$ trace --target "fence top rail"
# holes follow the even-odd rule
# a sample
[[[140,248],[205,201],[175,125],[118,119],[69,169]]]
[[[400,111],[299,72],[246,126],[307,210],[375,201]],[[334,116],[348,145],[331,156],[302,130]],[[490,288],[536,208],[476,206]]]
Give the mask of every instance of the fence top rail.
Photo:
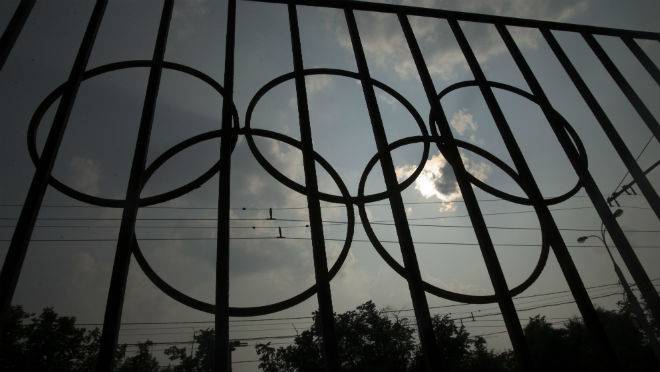
[[[587,25],[538,20],[492,15],[411,6],[348,0],[241,0],[245,1],[281,4],[288,4],[292,3],[296,5],[356,10],[398,14],[399,13],[412,16],[430,17],[482,23],[503,24],[511,26],[556,30],[619,37],[656,40],[660,41],[660,33],[656,32],[630,30]]]

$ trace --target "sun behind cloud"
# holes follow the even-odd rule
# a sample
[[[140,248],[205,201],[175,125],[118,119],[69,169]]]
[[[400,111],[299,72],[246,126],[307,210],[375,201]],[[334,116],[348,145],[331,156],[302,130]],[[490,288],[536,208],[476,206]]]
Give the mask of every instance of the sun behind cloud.
[[[450,212],[456,210],[456,201],[461,200],[462,195],[453,170],[441,153],[438,153],[427,160],[422,171],[415,180],[415,188],[425,199],[436,198],[446,203],[441,203],[438,208],[442,212]],[[465,156],[462,157],[466,170],[482,181],[486,180],[490,172],[490,166],[482,162],[476,162]],[[414,173],[417,165],[406,164],[395,168],[398,181],[402,181]]]

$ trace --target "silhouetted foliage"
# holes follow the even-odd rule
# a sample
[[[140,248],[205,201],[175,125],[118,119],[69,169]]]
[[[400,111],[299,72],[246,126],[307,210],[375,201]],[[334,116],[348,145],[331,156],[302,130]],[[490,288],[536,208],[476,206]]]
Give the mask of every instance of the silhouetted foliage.
[[[75,327],[75,318],[58,316],[51,308],[45,308],[40,315],[26,313],[20,306],[13,306],[0,340],[0,372],[44,371],[49,372],[90,372],[94,370],[99,345],[100,331],[96,328],[91,330]],[[383,310],[378,310],[371,300],[350,311],[335,315],[335,326],[343,371],[424,372],[423,357],[414,335],[414,325],[406,318],[389,315]],[[531,317],[524,329],[536,372],[611,371],[597,351],[585,326],[579,318],[571,318],[561,327],[555,327],[542,316]],[[512,351],[497,352],[488,349],[484,337],[470,335],[463,324],[458,324],[447,315],[437,315],[432,318],[433,331],[438,344],[443,370],[447,372],[517,372]],[[117,372],[211,372],[214,359],[214,329],[198,330],[194,337],[195,351],[193,356],[183,348],[172,346],[164,351],[174,365],[162,369],[151,351],[152,341],[140,343],[136,354],[126,358],[126,346],[119,346],[116,355]],[[323,371],[321,352],[320,319],[315,313],[313,326],[296,336],[292,345],[274,348],[270,343],[256,345],[260,368],[266,372],[312,372]],[[638,328],[627,304],[622,302],[618,311],[597,310],[607,333],[613,341],[616,353],[630,372],[660,371],[648,344],[648,339]],[[232,341],[232,350],[239,345],[239,341]]]
[[[335,316],[336,332],[338,340],[339,352],[342,357],[342,369],[347,372],[358,371],[424,371],[423,364],[420,351],[413,336],[414,330],[408,319],[395,317],[391,319],[381,310],[377,310],[373,302],[369,301],[353,310]],[[265,372],[322,371],[319,314],[315,314],[313,326],[296,337],[292,346],[273,348],[269,343],[256,345],[261,367]],[[439,351],[446,369],[459,371],[458,366],[473,366],[478,369],[496,362],[497,356],[485,348],[485,341],[481,338],[471,338],[463,326],[458,326],[447,316],[434,316],[433,321],[434,332],[443,350]],[[464,368],[460,371],[472,371]]]
[[[537,369],[541,372],[562,370],[573,372],[589,370],[610,371],[610,367],[595,348],[595,344],[582,321],[577,318],[573,318],[566,322],[563,328],[554,328],[543,316],[534,316],[525,328],[525,332],[534,360],[538,362]],[[612,341],[613,347],[628,372],[657,371],[658,367],[648,343],[634,322],[625,305],[617,311],[598,310],[598,314],[606,332]]]
[[[194,356],[189,355],[185,348],[174,346],[167,348],[164,352],[172,362],[178,362],[178,364],[169,367],[166,371],[170,372],[213,372],[214,354],[215,329],[197,330],[194,336],[194,342],[197,346],[195,350]],[[229,346],[233,350],[239,345],[239,341],[232,341]]]
[[[178,364],[174,366],[170,366],[168,369],[169,372],[183,372],[198,371],[197,367],[197,363],[196,359],[192,356],[188,355],[186,348],[181,348],[176,346],[172,346],[167,348],[164,352],[168,357],[171,361],[178,361]]]
[[[425,370],[421,351],[414,338],[413,326],[405,319],[395,318],[391,319],[381,310],[377,310],[372,302],[367,302],[354,310],[335,316],[339,351],[344,371],[375,371],[420,372]],[[542,316],[533,316],[524,329],[535,366],[535,371],[571,372],[576,371],[611,371],[610,366],[605,364],[594,348],[594,342],[580,319],[574,318],[567,321],[564,327],[556,328]],[[438,345],[443,371],[452,372],[518,372],[512,351],[496,352],[487,348],[485,338],[471,335],[462,324],[458,324],[447,315],[437,315],[432,318],[433,329]],[[293,345],[275,348],[269,343],[256,345],[261,369],[266,372],[322,372],[320,326],[318,317],[315,313],[313,326],[295,337]],[[622,303],[618,311],[597,310],[608,335],[612,338],[617,353],[629,372],[638,372],[659,370],[646,340],[636,326],[626,304]]]
[[[337,315],[335,324],[340,354],[353,356],[342,361],[342,369],[348,372],[372,370],[385,371],[400,371],[408,365],[415,346],[412,329],[405,318],[392,320],[377,310],[373,302],[369,301],[357,307],[356,310]],[[314,325],[308,330],[304,331],[295,338],[294,345],[275,349],[268,344],[257,345],[257,350],[260,360],[260,368],[267,372],[286,371],[319,371],[323,370],[321,363],[320,322],[317,313],[314,317]]]
[[[39,316],[25,312],[20,306],[12,306],[0,340],[0,371],[15,372],[29,371],[62,372],[84,372],[93,370],[96,362],[100,333],[98,329],[89,330],[75,327],[75,318],[58,316],[52,308],[45,308]],[[125,347],[120,347],[117,351],[117,361],[121,360],[125,352]]]
[[[157,372],[160,370],[158,362],[150,353],[150,347],[154,344],[150,341],[146,341],[146,342],[138,344],[138,351],[136,355],[126,358],[118,369],[118,372]]]
[[[335,328],[341,354],[353,356],[342,361],[342,369],[348,372],[355,371],[375,370],[382,371],[399,371],[406,368],[412,355],[414,348],[413,332],[406,319],[390,319],[377,310],[373,302],[370,301],[358,306],[356,310],[337,315],[335,319]],[[275,349],[268,344],[257,345],[260,362],[259,366],[266,372],[287,371],[322,371],[321,359],[320,322],[316,313],[313,326],[296,337],[293,345],[283,348]]]
[[[506,364],[504,359],[508,359],[508,354],[500,355],[486,348],[486,343],[484,337],[471,337],[463,324],[459,325],[447,315],[435,315],[432,319],[432,323],[442,367],[444,371],[458,372],[475,372],[480,371],[493,372],[506,371]],[[410,371],[419,372],[425,371],[421,349],[418,346],[415,357],[409,369]]]

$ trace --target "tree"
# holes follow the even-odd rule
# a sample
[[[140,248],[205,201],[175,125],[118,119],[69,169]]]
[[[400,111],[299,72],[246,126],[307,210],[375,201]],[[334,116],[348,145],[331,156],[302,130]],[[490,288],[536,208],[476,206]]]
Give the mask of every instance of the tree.
[[[373,302],[369,301],[352,310],[335,316],[335,329],[338,341],[339,352],[342,356],[342,370],[347,372],[358,371],[405,371],[412,357],[415,347],[412,328],[407,319],[389,319],[382,310],[377,310]],[[260,362],[259,367],[266,372],[313,371],[322,371],[323,367],[321,363],[321,328],[319,316],[315,313],[312,327],[298,335],[294,340],[294,344],[286,347],[273,348],[270,343],[257,345],[257,352]]]
[[[595,347],[595,343],[583,322],[577,318],[569,319],[563,328],[555,328],[543,316],[536,316],[531,318],[524,330],[532,358],[536,363],[535,367],[539,372],[563,370],[567,372],[593,370],[610,371],[611,367]],[[612,344],[619,359],[629,372],[657,371],[659,368],[646,339],[634,322],[634,318],[625,303],[620,303],[617,311],[597,309],[598,315]]]
[[[191,356],[187,354],[186,348],[182,348],[175,346],[171,346],[164,351],[165,355],[172,361],[178,361],[178,365],[170,366],[167,372],[187,372],[196,371],[197,365],[197,360]]]
[[[21,372],[34,371],[57,372],[63,371],[90,372],[94,370],[99,346],[100,332],[98,328],[91,330],[75,327],[75,318],[58,316],[52,308],[45,308],[40,315],[27,313],[19,305],[11,308],[0,341],[0,372]],[[399,372],[424,372],[422,349],[415,341],[413,325],[405,318],[390,315],[383,309],[379,310],[369,301],[354,309],[334,316],[342,372],[368,371]],[[563,327],[556,327],[542,316],[530,317],[524,330],[536,372],[610,370],[580,318],[569,319]],[[447,372],[519,372],[512,351],[496,352],[487,348],[484,337],[471,336],[461,322],[460,326],[447,315],[436,315],[431,319],[443,370]],[[637,327],[629,306],[624,301],[617,311],[596,310],[615,349],[616,354],[630,372],[660,371],[649,345],[649,339]],[[270,343],[256,345],[261,369],[266,372],[323,372],[321,344],[321,328],[319,315],[314,313],[312,326],[295,337],[292,346],[274,348]],[[193,356],[187,353],[185,348],[171,347],[164,352],[175,364],[166,370],[172,372],[210,372],[215,358],[215,330],[207,329],[195,333],[194,342],[198,345]],[[155,372],[160,370],[157,361],[150,352],[151,340],[138,345],[137,355],[125,358],[126,345],[117,348],[115,358],[118,372],[146,371]],[[230,344],[232,350],[240,344],[237,340]]]
[[[566,328],[555,328],[548,322],[544,316],[538,315],[530,318],[528,324],[525,326],[524,331],[531,355],[540,371],[555,371],[572,367],[580,359],[584,359],[585,350],[581,349],[582,341],[579,337],[583,334],[575,334],[574,337],[568,337],[569,333]]]
[[[27,339],[27,329],[22,324],[24,320],[29,318],[31,315],[23,311],[22,307],[18,306],[12,306],[9,311],[0,340],[0,371],[4,372],[24,370],[23,365],[25,361],[24,356],[26,353],[26,346],[24,340]]]
[[[506,367],[509,355],[505,354],[498,354],[486,348],[486,343],[484,337],[471,337],[463,324],[457,325],[455,321],[448,315],[435,315],[432,319],[432,326],[438,348],[442,370],[450,372],[490,372],[509,371]],[[422,350],[418,346],[410,371],[419,372],[425,371],[423,360]]]
[[[59,316],[52,308],[45,308],[39,316],[25,312],[21,306],[12,306],[0,340],[0,372],[42,371],[47,372],[86,372],[94,370],[99,345],[100,331],[96,328],[91,330],[75,327],[75,318]],[[117,348],[116,361],[122,361],[125,351],[125,345]]]
[[[61,317],[51,308],[45,308],[39,316],[25,312],[20,306],[12,306],[0,342],[0,371],[42,371],[51,372],[90,371],[96,360],[99,335],[98,329],[89,331],[83,328],[75,328],[75,317]],[[122,355],[124,349],[119,349],[118,356]]]
[[[335,326],[343,371],[379,371],[418,372],[425,371],[421,348],[414,342],[412,325],[404,319],[390,319],[382,310],[378,311],[373,303],[367,302],[356,309],[335,316]],[[570,319],[563,327],[555,327],[542,316],[537,315],[530,318],[523,331],[537,372],[556,371],[568,372],[579,371],[611,371],[610,366],[605,363],[583,322],[577,318]],[[470,335],[463,324],[459,325],[447,315],[435,315],[432,319],[433,330],[437,343],[443,371],[452,372],[519,372],[512,350],[497,352],[487,349],[485,338]],[[655,371],[659,370],[648,344],[648,340],[634,324],[634,319],[624,302],[617,311],[596,310],[619,358],[630,372]],[[291,346],[274,348],[269,343],[257,345],[261,369],[266,372],[314,372],[322,370],[322,360],[319,318],[315,313],[313,326],[296,337]]]
[[[168,371],[177,372],[209,372],[213,371],[213,366],[215,354],[215,350],[214,346],[215,340],[215,329],[201,330],[196,332],[193,338],[194,342],[197,346],[194,356],[189,355],[185,348],[181,348],[176,346],[172,346],[164,351],[171,361],[179,363],[169,367]],[[230,350],[232,351],[241,343],[238,341],[230,341]]]
[[[118,369],[118,372],[158,372],[160,369],[158,362],[150,352],[150,347],[154,344],[148,340],[146,342],[138,344],[138,351],[136,355],[126,358]]]
[[[424,371],[423,356],[413,337],[414,329],[407,319],[388,317],[384,310],[377,310],[373,302],[369,301],[350,311],[335,316],[335,330],[337,335],[342,371],[372,371],[411,372]],[[484,338],[472,338],[463,325],[458,326],[448,315],[432,317],[433,330],[440,349],[438,352],[441,357],[444,371],[472,371],[495,372],[506,371],[508,354],[500,355],[486,349]],[[316,313],[312,327],[294,338],[294,344],[286,347],[273,348],[270,343],[257,345],[261,369],[266,372],[311,372],[322,371],[320,321]]]
[[[472,351],[466,361],[466,370],[470,371],[491,372],[501,372],[514,371],[514,357],[511,351],[505,351],[501,353],[496,353],[492,350],[487,349],[486,344],[486,340],[480,336],[475,336],[472,341]]]

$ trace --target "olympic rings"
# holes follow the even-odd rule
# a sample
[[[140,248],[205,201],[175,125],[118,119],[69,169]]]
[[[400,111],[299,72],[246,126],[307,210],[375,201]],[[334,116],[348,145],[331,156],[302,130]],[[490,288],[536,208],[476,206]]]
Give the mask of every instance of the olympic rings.
[[[254,140],[254,136],[279,141],[301,150],[304,144],[289,136],[275,132],[251,127],[252,115],[257,104],[271,89],[295,77],[295,73],[291,72],[275,78],[258,90],[249,103],[246,114],[245,126],[241,129],[236,108],[232,102],[233,129],[227,131],[215,130],[196,135],[173,146],[157,157],[144,171],[143,188],[158,169],[174,156],[197,144],[225,136],[231,136],[232,152],[241,134],[245,137],[250,150],[259,164],[274,178],[292,190],[327,202],[345,204],[347,212],[347,231],[340,254],[328,272],[330,280],[336,275],[347,258],[354,235],[355,225],[354,204],[358,207],[359,215],[368,238],[378,253],[393,270],[403,277],[407,276],[406,269],[389,254],[377,237],[367,216],[365,204],[386,199],[394,192],[402,192],[410,186],[422,172],[428,158],[431,144],[435,144],[450,162],[461,160],[447,158],[446,143],[437,133],[433,112],[429,115],[430,135],[422,118],[411,103],[395,90],[381,82],[372,79],[371,83],[394,98],[410,113],[420,130],[421,135],[403,138],[388,144],[387,151],[391,152],[405,145],[421,143],[423,147],[422,157],[414,171],[393,189],[365,195],[366,180],[379,159],[378,153],[368,161],[359,181],[357,196],[353,196],[336,170],[316,151],[312,156],[331,177],[340,191],[340,195],[331,194],[317,191],[311,196],[305,186],[287,177],[273,166],[259,150]],[[143,254],[138,240],[134,234],[132,251],[139,266],[156,287],[175,300],[192,308],[209,313],[215,313],[215,305],[189,296],[176,289],[160,277],[151,266]],[[565,201],[577,193],[581,187],[580,181],[565,194],[535,202],[531,198],[520,197],[495,188],[478,179],[468,172],[467,177],[472,184],[493,195],[508,201],[533,207],[540,220],[542,208]],[[280,311],[300,303],[314,295],[318,289],[315,284],[288,299],[265,305],[248,307],[229,307],[229,316],[258,316]],[[177,198],[201,186],[220,171],[219,161],[193,180],[172,190],[138,199],[140,207],[150,206]],[[36,165],[40,160],[36,143],[36,135],[40,124],[48,108],[63,94],[66,84],[62,84],[47,96],[36,109],[28,128],[28,150],[32,160]],[[75,190],[51,176],[49,183],[59,191],[82,202],[103,207],[125,208],[126,200],[97,197]],[[508,291],[511,296],[520,294],[532,285],[540,275],[547,262],[549,254],[549,245],[546,239],[546,226],[541,224],[541,251],[537,263],[527,279]],[[491,162],[514,180],[524,192],[528,193],[518,173],[505,162],[489,152],[475,145],[455,139],[455,145],[478,155]],[[425,291],[445,299],[476,304],[496,302],[496,295],[470,295],[446,290],[424,282]],[[83,77],[83,81],[105,73],[126,69],[150,67],[152,62],[148,60],[135,60],[108,64],[87,71]],[[181,72],[202,80],[223,97],[224,89],[218,82],[200,71],[177,63],[165,62],[164,68]],[[569,134],[586,166],[587,161],[586,150],[575,130],[555,109],[550,108],[552,118]],[[360,80],[359,73],[339,69],[317,68],[303,70],[303,76],[326,75],[337,76]],[[530,93],[510,85],[496,82],[487,82],[490,87],[512,92],[539,104],[539,100]],[[464,81],[447,87],[439,93],[437,99],[442,100],[448,93],[461,88],[478,85],[477,81]]]

